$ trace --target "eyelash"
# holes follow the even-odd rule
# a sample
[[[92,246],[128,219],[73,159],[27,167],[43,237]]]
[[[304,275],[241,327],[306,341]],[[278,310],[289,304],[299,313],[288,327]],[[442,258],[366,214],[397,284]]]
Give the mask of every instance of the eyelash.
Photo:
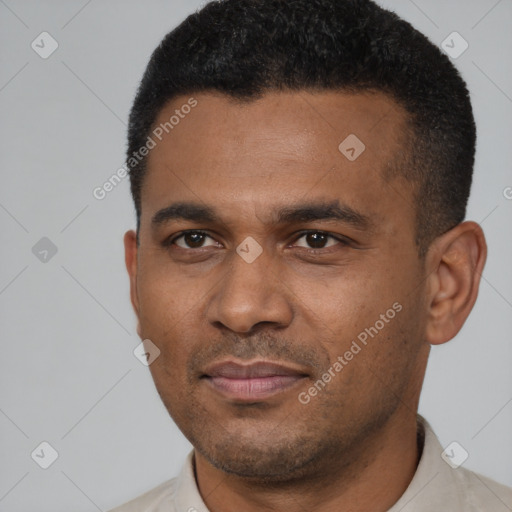
[[[301,238],[309,234],[319,234],[324,235],[337,241],[343,246],[349,245],[349,241],[342,237],[334,235],[328,232],[317,230],[306,230],[298,233],[295,242]],[[200,235],[214,239],[209,233],[199,230],[186,230],[177,235],[167,239],[163,243],[164,247],[169,247],[173,246],[175,241],[189,234],[195,234]],[[325,252],[335,246],[316,249],[311,249],[303,247],[300,248],[310,253],[316,254]],[[202,249],[203,247],[195,248],[197,249],[191,248],[185,249],[178,246],[178,248],[187,251],[192,251]]]

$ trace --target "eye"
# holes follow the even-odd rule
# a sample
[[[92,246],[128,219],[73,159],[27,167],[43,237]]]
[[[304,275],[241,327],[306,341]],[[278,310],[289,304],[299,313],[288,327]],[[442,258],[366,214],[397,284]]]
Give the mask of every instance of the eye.
[[[198,249],[206,247],[215,247],[220,245],[208,233],[196,230],[182,232],[182,233],[164,242],[164,246],[176,246],[182,249],[187,250]],[[348,244],[343,239],[322,231],[308,231],[300,234],[293,245],[307,249],[314,252],[315,251],[325,249],[340,244],[343,246]],[[210,243],[206,243],[209,238]]]
[[[210,246],[214,246],[218,244],[215,240],[206,233],[201,231],[186,231],[175,237],[167,242],[166,245],[175,245],[183,249],[195,249],[205,247],[209,246],[205,245],[205,240],[208,239],[212,240],[214,243],[209,245]]]
[[[346,242],[341,239],[327,233],[319,231],[310,231],[301,234],[301,236],[297,240],[294,245],[298,245],[300,247],[304,247],[311,250],[317,250],[326,248],[337,245],[337,244],[346,245]],[[304,241],[301,245],[296,243],[301,240],[304,239]]]

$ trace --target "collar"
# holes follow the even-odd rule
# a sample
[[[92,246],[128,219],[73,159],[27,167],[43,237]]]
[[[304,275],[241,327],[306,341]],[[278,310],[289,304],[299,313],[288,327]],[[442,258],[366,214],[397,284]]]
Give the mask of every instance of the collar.
[[[460,467],[456,469],[452,468],[441,456],[443,450],[437,438],[430,425],[422,416],[417,415],[418,433],[418,445],[421,450],[421,457],[414,476],[405,492],[388,512],[429,512],[433,510],[460,511],[470,512],[484,509],[472,506],[482,499],[487,506],[495,506],[494,510],[508,510],[501,507],[504,502],[490,487],[493,482],[467,470]],[[177,512],[210,512],[201,497],[196,482],[194,464],[194,449],[188,455],[184,465],[177,479],[174,495],[174,501]]]

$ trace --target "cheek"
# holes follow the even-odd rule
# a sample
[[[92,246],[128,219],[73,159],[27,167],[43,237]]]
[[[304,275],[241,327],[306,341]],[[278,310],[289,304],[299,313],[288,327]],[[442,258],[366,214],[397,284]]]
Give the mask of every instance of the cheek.
[[[412,373],[419,346],[409,339],[401,317],[403,310],[387,323],[378,317],[372,321],[362,321],[356,329],[339,329],[340,336],[328,348],[331,365],[327,372],[332,376],[323,375],[330,381],[325,389],[329,392],[319,398],[327,409],[335,408],[336,412],[332,412],[335,416],[352,417],[351,421],[372,411],[391,410],[406,393],[409,383],[413,377]]]
[[[331,331],[333,335],[340,335],[344,338],[353,336],[379,319],[379,315],[391,307],[401,294],[392,290],[392,283],[388,282],[383,272],[375,267],[365,268],[360,264],[332,269],[323,270],[322,275],[316,274],[303,275],[297,278],[295,287],[298,305],[308,321],[320,326],[327,332]]]
[[[165,333],[176,329],[179,325],[187,320],[194,311],[194,306],[198,304],[201,294],[196,282],[184,279],[175,269],[170,269],[158,264],[154,264],[148,269],[143,268],[139,275],[138,284],[138,293],[140,309],[141,323],[144,332],[147,337],[154,336],[161,337]]]
[[[349,274],[348,270],[337,278],[325,281],[320,285],[311,281],[311,286],[302,288],[300,298],[302,315],[305,323],[313,327],[313,333],[328,353],[332,365],[340,356],[352,368],[344,373],[347,380],[354,373],[361,377],[368,373],[370,379],[372,369],[392,374],[394,367],[407,365],[417,347],[420,340],[418,318],[418,296],[411,295],[406,276],[397,276],[381,267],[382,271],[375,269],[368,271]]]
[[[187,360],[197,338],[197,314],[195,310],[198,303],[198,294],[189,286],[182,286],[182,282],[178,279],[170,279],[160,274],[153,276],[146,273],[139,283],[140,325],[142,337],[150,340],[160,349],[160,356],[149,366],[158,390],[165,393],[165,389],[173,389],[177,392],[185,387]]]

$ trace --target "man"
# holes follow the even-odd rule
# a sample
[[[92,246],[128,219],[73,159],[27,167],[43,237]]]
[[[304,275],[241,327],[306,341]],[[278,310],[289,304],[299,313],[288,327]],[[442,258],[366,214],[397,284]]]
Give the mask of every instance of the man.
[[[426,421],[416,414],[430,346],[445,343],[457,334],[474,305],[487,248],[480,225],[464,220],[474,161],[475,127],[467,87],[447,57],[411,26],[368,0],[226,0],[208,4],[167,36],[153,54],[141,84],[130,116],[128,161],[138,229],[125,234],[126,261],[131,283],[131,298],[156,388],[171,416],[194,447],[179,476],[114,510],[159,512],[304,511],[512,511],[512,490],[451,463]]]

